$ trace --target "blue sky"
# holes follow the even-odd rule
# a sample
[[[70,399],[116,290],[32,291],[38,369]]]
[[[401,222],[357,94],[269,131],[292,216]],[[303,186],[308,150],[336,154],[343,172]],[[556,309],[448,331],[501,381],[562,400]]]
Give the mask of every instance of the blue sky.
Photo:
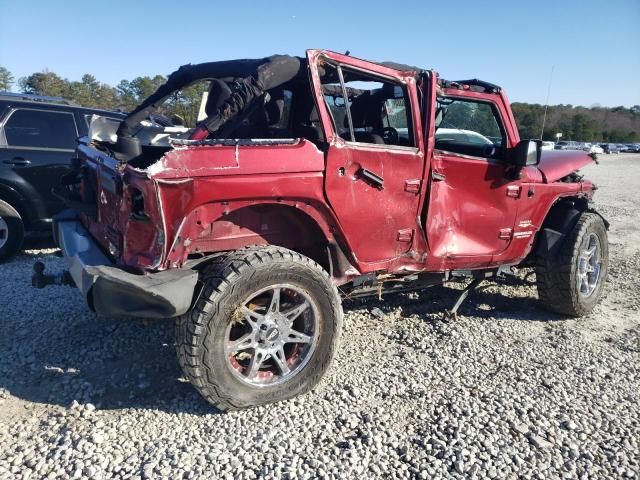
[[[447,79],[479,78],[504,86],[511,100],[544,103],[551,69],[555,64],[550,102],[589,106],[597,103],[608,106],[640,104],[640,0],[444,1],[343,0],[339,2],[283,1],[261,2],[241,1],[86,1],[64,0],[58,1],[0,0],[0,63],[18,78],[46,68],[74,81],[84,73],[92,73],[101,81],[113,85],[140,75],[168,74],[182,64],[236,58],[257,58],[275,53],[302,54],[306,48],[325,48],[373,60],[392,60],[438,70]]]

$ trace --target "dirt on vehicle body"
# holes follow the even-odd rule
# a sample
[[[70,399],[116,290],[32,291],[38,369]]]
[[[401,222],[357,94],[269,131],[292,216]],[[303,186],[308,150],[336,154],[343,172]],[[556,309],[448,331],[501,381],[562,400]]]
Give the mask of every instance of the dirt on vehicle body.
[[[209,401],[223,409],[244,407],[289,398],[315,386],[331,361],[342,323],[341,297],[423,288],[457,278],[482,279],[499,277],[520,266],[536,266],[540,297],[548,308],[575,317],[589,312],[598,301],[607,269],[607,223],[588,205],[596,187],[575,172],[593,159],[582,151],[541,151],[540,142],[521,140],[506,95],[500,87],[477,80],[451,82],[440,79],[435,71],[388,63],[374,63],[326,51],[310,50],[305,58],[283,56],[184,66],[110,133],[96,128],[79,143],[75,168],[66,178],[70,209],[55,220],[54,235],[70,264],[69,275],[96,312],[153,318],[176,317],[179,360],[188,378]],[[184,135],[143,131],[137,124],[174,92],[203,78],[211,81],[203,121]],[[40,286],[59,280],[38,270],[33,281]]]

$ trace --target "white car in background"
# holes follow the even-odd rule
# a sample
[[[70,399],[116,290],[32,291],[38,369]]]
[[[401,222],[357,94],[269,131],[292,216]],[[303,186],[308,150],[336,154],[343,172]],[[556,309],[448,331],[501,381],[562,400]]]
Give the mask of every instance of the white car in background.
[[[437,128],[435,132],[435,141],[450,141],[476,145],[486,145],[491,146],[495,145],[492,140],[477,132],[469,130],[450,128]]]
[[[604,153],[604,149],[599,145],[597,144],[593,144],[589,147],[588,152],[591,153],[598,154],[602,154]]]
[[[549,141],[543,141],[541,146],[541,150],[554,150],[555,148],[555,142]]]

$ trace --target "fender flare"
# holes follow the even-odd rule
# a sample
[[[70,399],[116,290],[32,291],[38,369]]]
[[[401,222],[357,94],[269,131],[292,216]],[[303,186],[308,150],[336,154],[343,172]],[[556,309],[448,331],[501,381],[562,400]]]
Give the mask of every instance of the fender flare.
[[[605,219],[603,215],[594,209],[585,198],[577,197],[565,197],[560,199],[551,207],[537,236],[536,244],[532,250],[533,255],[546,257],[551,259],[555,258],[563,245],[567,235],[573,230],[583,212],[589,212],[594,213],[601,217],[607,230],[609,229],[610,223]]]

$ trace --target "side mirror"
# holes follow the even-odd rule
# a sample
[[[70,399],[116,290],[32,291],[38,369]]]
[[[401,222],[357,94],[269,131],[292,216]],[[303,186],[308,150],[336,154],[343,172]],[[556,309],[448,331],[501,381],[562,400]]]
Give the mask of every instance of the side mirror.
[[[512,163],[519,168],[532,165],[538,165],[540,161],[542,141],[538,140],[521,140],[513,150],[512,157]]]

